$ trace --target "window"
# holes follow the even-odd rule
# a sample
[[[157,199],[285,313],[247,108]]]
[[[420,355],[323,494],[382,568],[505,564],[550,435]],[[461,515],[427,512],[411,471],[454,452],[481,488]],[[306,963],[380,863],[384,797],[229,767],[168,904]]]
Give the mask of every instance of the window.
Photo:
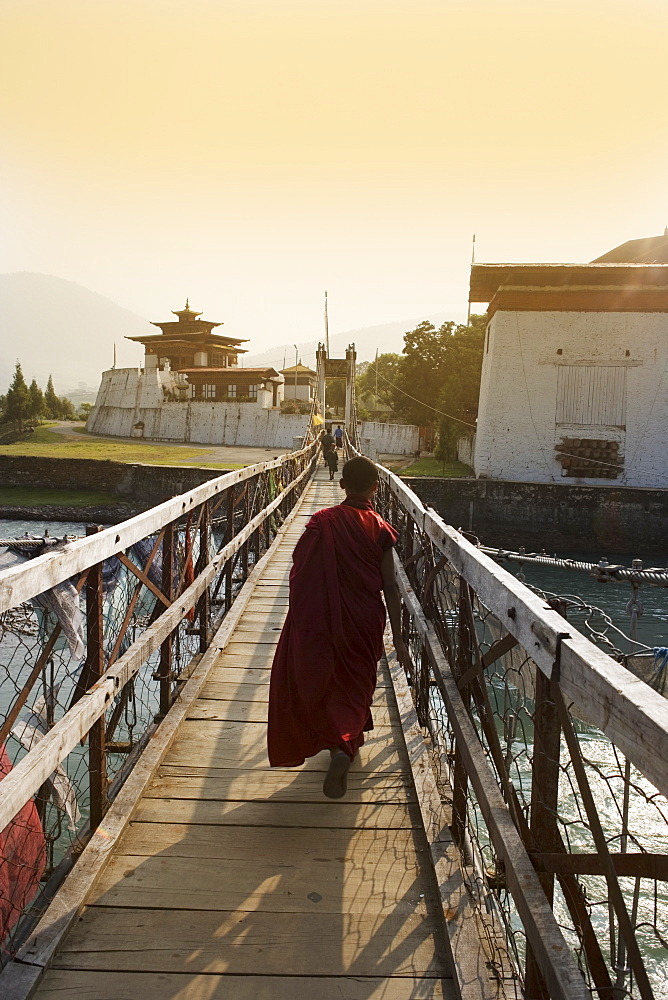
[[[201,398],[201,386],[193,384],[191,384],[191,398],[194,399]]]
[[[203,386],[204,392],[204,397],[207,399],[216,399],[216,386],[214,385],[207,384]]]
[[[247,394],[249,399],[255,401],[257,400],[258,392],[258,384],[248,386],[248,390]]]
[[[558,367],[556,421],[557,425],[607,426],[624,427],[626,418],[626,367],[608,366],[576,366],[562,365]]]
[[[227,385],[227,399],[236,399],[237,395],[237,385]]]

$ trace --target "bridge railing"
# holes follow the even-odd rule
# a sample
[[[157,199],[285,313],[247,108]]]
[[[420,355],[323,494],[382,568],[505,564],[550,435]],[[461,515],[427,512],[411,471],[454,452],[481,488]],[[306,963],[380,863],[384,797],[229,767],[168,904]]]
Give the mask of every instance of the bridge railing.
[[[301,451],[214,478],[196,489],[113,527],[95,530],[77,541],[50,540],[35,551],[35,540],[7,549],[0,577],[0,940],[4,961],[11,957],[92,833],[164,715],[168,711],[253,568],[310,479],[318,445],[312,442]]]
[[[380,483],[375,506],[401,533],[395,556],[402,600],[405,672],[442,791],[450,809],[449,832],[459,849],[470,897],[485,916],[492,959],[501,978],[504,964],[511,963],[518,996],[530,998],[659,998],[668,994],[668,702],[581,635],[563,616],[439,518],[397,477],[379,465]]]

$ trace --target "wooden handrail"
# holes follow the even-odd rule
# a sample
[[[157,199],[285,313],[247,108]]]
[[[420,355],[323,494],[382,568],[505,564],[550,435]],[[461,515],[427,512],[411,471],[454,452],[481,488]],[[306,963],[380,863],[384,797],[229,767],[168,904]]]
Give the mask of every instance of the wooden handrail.
[[[446,556],[455,571],[466,579],[484,604],[519,642],[547,677],[552,677],[559,646],[559,680],[564,696],[584,711],[591,723],[601,729],[658,790],[668,797],[668,701],[596,646],[520,581],[470,542],[432,510],[425,507],[415,493],[393,473],[379,465],[379,476],[439,552]]]
[[[0,830],[4,829],[24,805],[28,802],[54,770],[88,732],[93,724],[104,714],[110,703],[190,610],[224,565],[273,512],[293,489],[312,471],[308,465],[301,473],[236,535],[233,540],[224,546],[196,579],[178,598],[103,675],[24,758],[18,763],[0,783]]]
[[[286,460],[305,456],[318,447],[316,441],[302,450],[217,477],[188,492],[173,498],[120,524],[108,528],[95,535],[80,539],[25,563],[0,572],[0,614],[59,584],[87,568],[112,556],[159,530],[166,524],[175,520],[202,503],[236,484],[283,465]]]

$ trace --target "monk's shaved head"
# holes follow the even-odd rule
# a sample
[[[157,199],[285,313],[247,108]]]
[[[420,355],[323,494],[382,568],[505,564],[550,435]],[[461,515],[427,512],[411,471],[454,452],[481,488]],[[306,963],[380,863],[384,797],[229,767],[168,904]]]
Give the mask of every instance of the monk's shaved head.
[[[378,474],[376,466],[369,459],[362,457],[358,457],[352,459],[345,463],[342,470],[342,481],[345,491],[352,493],[365,493],[378,482]]]

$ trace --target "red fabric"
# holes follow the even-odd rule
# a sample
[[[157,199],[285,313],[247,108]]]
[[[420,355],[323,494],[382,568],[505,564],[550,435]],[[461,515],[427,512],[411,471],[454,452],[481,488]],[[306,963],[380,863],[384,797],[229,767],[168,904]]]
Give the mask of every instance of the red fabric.
[[[308,523],[294,551],[290,582],[290,607],[273,662],[270,689],[268,736],[269,761],[272,766],[296,766],[324,749],[339,746],[353,757],[364,741],[364,732],[373,728],[370,708],[376,684],[377,665],[382,653],[385,609],[382,598],[381,562],[384,551],[396,542],[397,534],[363,498],[349,498],[340,505],[317,512]]]
[[[4,830],[0,832],[0,944],[21,916],[23,910],[35,896],[45,864],[45,839],[35,804],[30,800]],[[12,765],[4,747],[0,747],[0,781],[11,771]]]

